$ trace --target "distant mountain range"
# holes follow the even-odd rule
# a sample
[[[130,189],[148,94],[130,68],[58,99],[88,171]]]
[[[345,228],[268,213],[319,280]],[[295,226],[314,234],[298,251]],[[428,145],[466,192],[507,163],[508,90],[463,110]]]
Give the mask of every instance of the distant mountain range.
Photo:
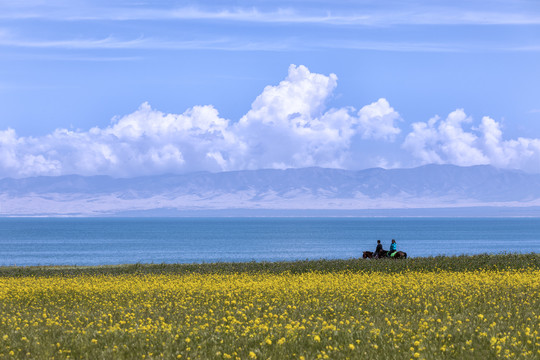
[[[323,215],[327,214],[362,215],[415,215],[446,214],[440,209],[447,209],[447,214],[455,214],[460,209],[467,213],[476,208],[479,216],[483,210],[488,215],[502,209],[510,214],[540,216],[540,174],[530,174],[514,170],[503,170],[488,166],[461,167],[450,165],[428,165],[411,169],[386,169],[377,168],[358,171],[318,168],[250,170],[217,173],[201,172],[178,175],[166,175],[130,178],[114,178],[106,176],[81,176],[35,177],[19,179],[7,178],[0,180],[0,216],[122,216],[243,215]]]

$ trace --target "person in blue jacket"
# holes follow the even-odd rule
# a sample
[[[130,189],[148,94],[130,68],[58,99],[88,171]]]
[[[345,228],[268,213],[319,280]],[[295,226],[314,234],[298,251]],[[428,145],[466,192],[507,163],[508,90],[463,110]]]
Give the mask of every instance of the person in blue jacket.
[[[388,254],[388,256],[390,256],[397,251],[397,244],[395,240],[396,239],[392,239],[392,240]]]

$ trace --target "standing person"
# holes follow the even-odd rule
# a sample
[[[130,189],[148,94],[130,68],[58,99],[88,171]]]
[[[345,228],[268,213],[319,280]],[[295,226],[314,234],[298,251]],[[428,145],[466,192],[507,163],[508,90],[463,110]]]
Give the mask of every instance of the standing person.
[[[390,256],[397,251],[397,244],[395,240],[396,239],[392,239],[392,240],[388,254],[388,256]]]
[[[379,258],[383,249],[382,245],[380,240],[377,240],[377,244],[376,249],[374,253],[374,257],[377,258]]]

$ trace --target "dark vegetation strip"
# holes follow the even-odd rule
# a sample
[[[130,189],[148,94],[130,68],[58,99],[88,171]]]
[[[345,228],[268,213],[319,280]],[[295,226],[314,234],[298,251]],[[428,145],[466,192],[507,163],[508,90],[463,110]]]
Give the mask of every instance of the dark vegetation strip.
[[[391,273],[409,271],[456,271],[526,269],[540,269],[540,254],[536,253],[528,254],[484,254],[468,256],[464,255],[456,256],[444,256],[413,258],[403,260],[385,259],[377,260],[361,259],[328,259],[281,262],[240,262],[189,264],[144,264],[140,263],[119,265],[85,266],[18,266],[0,267],[0,277],[51,276],[108,275],[120,275],[133,274],[137,275],[154,274],[213,274],[242,273],[280,273],[289,272],[295,274],[310,272],[320,272],[324,273],[344,271],[363,272],[387,272]]]

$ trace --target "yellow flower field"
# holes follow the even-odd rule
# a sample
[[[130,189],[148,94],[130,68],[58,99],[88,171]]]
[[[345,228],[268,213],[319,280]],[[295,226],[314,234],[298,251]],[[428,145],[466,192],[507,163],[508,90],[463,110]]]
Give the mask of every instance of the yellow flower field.
[[[171,274],[26,277],[0,277],[0,359],[255,359],[474,359],[483,358],[540,359],[540,269],[506,270],[455,271],[405,271],[398,273],[341,271],[337,272],[279,273]]]

